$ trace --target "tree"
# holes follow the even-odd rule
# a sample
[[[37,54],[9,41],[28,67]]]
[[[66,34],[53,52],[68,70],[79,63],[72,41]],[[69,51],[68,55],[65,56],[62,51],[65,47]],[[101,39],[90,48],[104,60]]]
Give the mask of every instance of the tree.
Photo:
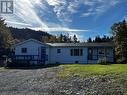
[[[100,36],[98,36],[100,35],[96,36],[94,42],[102,42]]]
[[[5,23],[5,20],[1,18],[0,19],[0,47],[3,48],[9,48],[12,43],[13,45],[13,41],[14,41],[9,29],[9,27],[8,29]]]
[[[42,37],[41,41],[45,43],[49,42],[49,37],[47,36],[42,36]]]
[[[4,21],[1,17],[0,19],[0,61],[2,59],[3,60],[2,56],[4,55],[8,55],[10,46],[14,43],[14,41],[11,35],[10,30],[6,27],[5,20]]]
[[[96,43],[105,42],[112,42],[113,37],[112,39],[112,37],[109,37],[105,35],[103,37],[97,36],[95,38],[92,42],[98,42]],[[88,38],[88,40],[89,40],[89,39]]]
[[[92,41],[93,40],[89,37],[87,41],[87,42],[91,43]]]
[[[49,41],[51,43],[56,43],[57,41],[57,40],[56,36],[50,36]]]
[[[113,39],[115,46],[115,51],[117,62],[122,63],[126,63],[127,61],[127,23],[124,19],[122,22],[115,23],[111,28],[112,29]]]
[[[62,41],[63,43],[63,34],[60,34],[59,38],[61,43]]]
[[[73,38],[74,43],[77,43],[78,42],[77,39],[76,35],[74,35]]]

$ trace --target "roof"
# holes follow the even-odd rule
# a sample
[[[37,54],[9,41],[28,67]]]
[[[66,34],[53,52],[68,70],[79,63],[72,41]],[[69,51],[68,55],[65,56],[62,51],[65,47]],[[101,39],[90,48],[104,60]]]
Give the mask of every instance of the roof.
[[[48,46],[47,45],[49,44],[46,44],[34,39],[29,39],[18,43],[13,46],[16,46],[21,45],[27,42],[31,41],[44,45]]]
[[[74,47],[78,46],[83,47],[114,47],[114,44],[112,43],[106,43],[108,42],[102,43],[43,43],[37,40],[33,39],[30,39],[26,40],[22,42],[16,44],[13,46],[21,45],[25,43],[30,41],[34,41],[35,42],[46,46],[57,47]]]
[[[114,47],[114,44],[113,43],[109,43],[105,42],[106,43],[45,43],[53,47],[72,47],[76,46],[85,47]]]

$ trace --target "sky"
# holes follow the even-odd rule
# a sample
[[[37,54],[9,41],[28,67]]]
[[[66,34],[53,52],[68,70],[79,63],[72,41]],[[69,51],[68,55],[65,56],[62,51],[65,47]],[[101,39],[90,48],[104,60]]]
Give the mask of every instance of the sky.
[[[78,38],[80,41],[84,41],[90,37],[94,38],[94,37],[98,35],[102,36],[105,35],[110,36],[111,34],[111,29],[110,29],[113,24],[113,23],[121,21],[124,19],[127,19],[127,0],[13,0],[14,2],[14,13],[12,14],[0,14],[6,21],[7,25],[19,28],[30,28],[36,30],[40,30],[45,31],[54,35],[58,35],[61,33],[70,34],[70,36],[76,34]]]

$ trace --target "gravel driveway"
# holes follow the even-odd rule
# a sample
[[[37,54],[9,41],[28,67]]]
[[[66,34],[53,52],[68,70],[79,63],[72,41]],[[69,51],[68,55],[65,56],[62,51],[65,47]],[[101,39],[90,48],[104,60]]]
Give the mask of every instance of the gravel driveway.
[[[57,72],[59,72],[60,67],[49,67],[51,68],[33,69],[26,70],[20,69],[8,69],[0,70],[0,95],[123,95],[123,91],[127,91],[126,86],[127,88],[127,81],[126,79],[122,79],[122,82],[119,83],[116,79],[115,81],[114,78],[108,77],[100,77],[88,78],[84,79],[77,77],[79,76],[74,76],[70,78],[64,79],[58,79],[56,76]]]

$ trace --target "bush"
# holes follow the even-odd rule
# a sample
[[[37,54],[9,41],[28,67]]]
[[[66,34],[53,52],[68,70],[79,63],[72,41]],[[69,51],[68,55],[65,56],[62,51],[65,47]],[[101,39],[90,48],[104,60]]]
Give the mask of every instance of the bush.
[[[100,58],[97,62],[98,64],[103,65],[109,65],[109,64],[106,59],[107,58]]]
[[[127,59],[125,58],[121,58],[120,60],[120,57],[117,61],[117,63],[123,64],[127,64]]]

